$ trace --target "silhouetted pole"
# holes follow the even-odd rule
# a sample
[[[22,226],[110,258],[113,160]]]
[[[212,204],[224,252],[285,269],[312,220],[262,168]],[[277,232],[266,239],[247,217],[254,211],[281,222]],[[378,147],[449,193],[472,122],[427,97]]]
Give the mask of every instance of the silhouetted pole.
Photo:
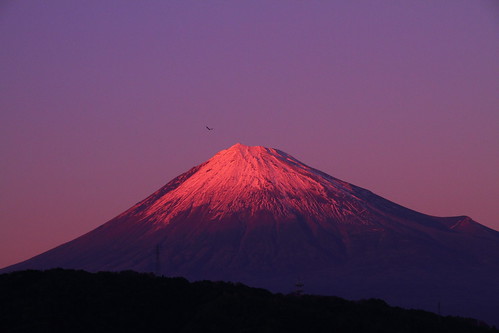
[[[155,249],[155,274],[158,276],[160,276],[161,269],[160,258],[160,244],[158,244]]]
[[[301,296],[302,295],[304,291],[303,286],[304,288],[304,284],[300,281],[295,284],[296,289],[295,290],[294,295],[299,296]]]
[[[441,303],[439,299],[437,306],[438,310],[438,317],[439,315],[438,319],[439,323],[442,323],[441,308]]]

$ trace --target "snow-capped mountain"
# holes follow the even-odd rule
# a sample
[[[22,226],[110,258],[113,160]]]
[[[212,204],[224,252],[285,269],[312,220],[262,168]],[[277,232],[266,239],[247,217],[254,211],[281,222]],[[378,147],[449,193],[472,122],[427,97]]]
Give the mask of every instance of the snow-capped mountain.
[[[393,304],[437,311],[440,302],[442,314],[457,314],[477,317],[493,322],[499,314],[499,233],[466,217],[432,217],[403,207],[380,197],[369,191],[342,181],[310,167],[280,150],[236,144],[174,179],[147,198],[98,228],[76,239],[21,263],[5,268],[1,272],[31,268],[42,269],[56,267],[84,269],[89,271],[129,269],[171,276],[183,276],[193,280],[205,279],[234,281],[282,292],[290,292],[297,281],[304,283],[305,292],[341,296],[354,299],[372,297],[382,298]]]

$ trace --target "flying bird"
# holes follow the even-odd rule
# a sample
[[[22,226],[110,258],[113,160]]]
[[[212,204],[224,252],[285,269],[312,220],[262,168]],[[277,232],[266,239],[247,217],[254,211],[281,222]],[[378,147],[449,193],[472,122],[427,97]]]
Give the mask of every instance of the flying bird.
[[[215,128],[211,128],[207,126],[206,125],[207,130],[211,131],[212,130]]]

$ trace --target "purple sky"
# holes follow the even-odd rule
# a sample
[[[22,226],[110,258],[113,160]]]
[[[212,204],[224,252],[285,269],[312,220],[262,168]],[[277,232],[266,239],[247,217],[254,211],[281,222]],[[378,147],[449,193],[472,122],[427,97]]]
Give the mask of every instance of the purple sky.
[[[72,239],[100,225],[147,196],[174,177],[237,142],[279,148],[314,167],[339,178],[365,188],[405,206],[428,214],[442,216],[467,215],[487,226],[499,230],[499,2],[462,0],[434,1],[104,1],[3,1],[0,9],[0,267],[18,262]],[[216,128],[209,133],[204,125]]]

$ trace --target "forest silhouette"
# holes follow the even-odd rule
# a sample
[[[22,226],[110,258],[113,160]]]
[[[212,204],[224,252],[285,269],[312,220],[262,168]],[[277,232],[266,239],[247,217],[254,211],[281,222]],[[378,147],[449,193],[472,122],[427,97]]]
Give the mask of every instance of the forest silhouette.
[[[228,332],[449,332],[498,332],[493,328],[472,318],[445,317],[422,310],[408,310],[387,305],[384,301],[377,299],[350,301],[337,297],[326,296],[274,294],[266,290],[233,283],[204,281],[191,283],[183,278],[169,278],[131,271],[91,273],[79,270],[52,269],[45,271],[20,271],[0,275],[0,332]]]

